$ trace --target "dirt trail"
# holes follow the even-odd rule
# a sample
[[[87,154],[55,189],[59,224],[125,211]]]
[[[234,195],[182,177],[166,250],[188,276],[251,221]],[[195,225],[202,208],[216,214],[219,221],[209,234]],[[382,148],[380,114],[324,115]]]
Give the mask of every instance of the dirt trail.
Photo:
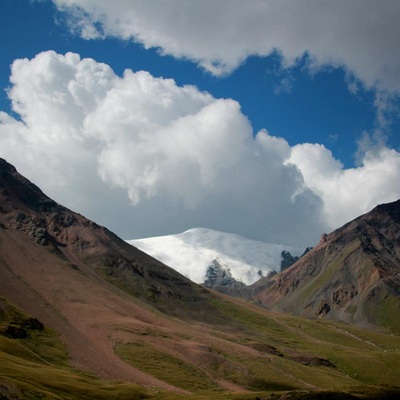
[[[368,340],[365,340],[362,338],[353,334],[346,330],[342,328],[337,327],[332,325],[331,327],[337,331],[346,335],[354,339],[364,343],[371,346],[372,347],[378,349],[380,349],[380,347],[374,343]]]

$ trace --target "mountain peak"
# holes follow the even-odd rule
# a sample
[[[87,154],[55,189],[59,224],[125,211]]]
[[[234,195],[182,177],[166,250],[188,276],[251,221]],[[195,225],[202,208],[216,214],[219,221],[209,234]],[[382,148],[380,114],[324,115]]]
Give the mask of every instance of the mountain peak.
[[[12,170],[16,171],[15,167],[7,162],[6,160],[0,157],[0,173],[7,172],[11,170]]]
[[[14,166],[10,164],[4,159],[0,158],[0,195],[2,198],[2,207],[20,208],[26,210],[31,210],[36,212],[49,211],[63,208],[59,204],[52,200],[41,191],[41,189],[20,174],[18,172]]]
[[[206,228],[193,228],[179,234],[150,238],[130,240],[128,242],[178,271],[196,283],[202,283],[208,278],[207,271],[217,263],[219,267],[227,271],[234,280],[249,285],[266,275],[271,271],[279,271],[282,251],[289,251],[292,255],[299,256],[303,253],[304,249],[299,247],[268,243],[251,240],[239,235],[222,232]]]
[[[398,222],[400,222],[400,198],[399,200],[384,204],[381,204],[377,206],[373,209],[371,213],[383,213],[388,215]]]

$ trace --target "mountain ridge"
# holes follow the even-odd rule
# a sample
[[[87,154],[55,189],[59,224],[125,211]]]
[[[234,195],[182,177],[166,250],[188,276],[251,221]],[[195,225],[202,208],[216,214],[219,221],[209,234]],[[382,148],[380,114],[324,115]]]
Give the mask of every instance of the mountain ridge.
[[[269,280],[263,290],[261,281],[258,286],[259,293],[253,298],[263,305],[274,309],[314,318],[324,317],[347,322],[353,322],[367,326],[384,326],[396,329],[400,328],[395,319],[391,322],[388,314],[395,315],[395,310],[400,309],[400,200],[394,202],[377,206],[370,212],[359,217],[327,235],[322,235],[320,243],[306,255],[287,270]],[[390,310],[382,311],[385,303]]]

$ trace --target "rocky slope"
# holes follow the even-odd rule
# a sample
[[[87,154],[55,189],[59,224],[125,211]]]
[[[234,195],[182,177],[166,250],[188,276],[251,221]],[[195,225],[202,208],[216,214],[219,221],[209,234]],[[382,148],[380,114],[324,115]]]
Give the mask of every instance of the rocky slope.
[[[355,323],[367,326],[375,325],[383,326],[400,331],[398,315],[400,308],[400,200],[389,204],[379,205],[370,212],[352,221],[328,235],[323,235],[319,244],[290,268],[270,279],[265,279],[257,284],[257,293],[252,297],[264,306],[278,310],[314,318],[325,318]]]

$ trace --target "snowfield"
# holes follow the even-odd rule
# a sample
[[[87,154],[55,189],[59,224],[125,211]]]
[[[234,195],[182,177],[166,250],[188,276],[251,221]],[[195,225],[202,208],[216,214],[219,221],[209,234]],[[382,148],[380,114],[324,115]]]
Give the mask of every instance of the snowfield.
[[[128,240],[127,242],[157,259],[197,283],[204,283],[208,267],[213,265],[214,260],[230,272],[233,278],[248,285],[253,283],[269,272],[280,270],[281,254],[283,250],[289,251],[294,256],[300,256],[305,249],[298,247],[254,241],[235,234],[226,233],[204,228],[194,228],[179,234],[133,240]]]

